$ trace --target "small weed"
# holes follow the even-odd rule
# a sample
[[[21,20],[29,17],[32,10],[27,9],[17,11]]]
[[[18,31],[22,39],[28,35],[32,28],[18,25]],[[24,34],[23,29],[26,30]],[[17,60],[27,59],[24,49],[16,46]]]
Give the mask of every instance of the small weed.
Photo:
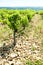
[[[41,46],[43,47],[43,39],[41,42]]]
[[[26,65],[43,65],[43,60],[36,60],[33,62],[30,60],[29,59],[26,63]]]
[[[35,51],[36,48],[32,45],[31,50],[34,51]]]
[[[32,65],[32,61],[30,60],[26,62],[26,65]]]

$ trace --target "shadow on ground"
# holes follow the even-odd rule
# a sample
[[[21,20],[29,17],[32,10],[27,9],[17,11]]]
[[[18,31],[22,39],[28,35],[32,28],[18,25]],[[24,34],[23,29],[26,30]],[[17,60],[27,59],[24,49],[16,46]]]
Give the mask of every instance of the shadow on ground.
[[[14,43],[13,43],[9,45],[5,45],[5,42],[1,48],[0,46],[0,56],[3,58],[5,58],[7,54],[8,56],[11,50],[12,48],[12,51],[15,46]]]

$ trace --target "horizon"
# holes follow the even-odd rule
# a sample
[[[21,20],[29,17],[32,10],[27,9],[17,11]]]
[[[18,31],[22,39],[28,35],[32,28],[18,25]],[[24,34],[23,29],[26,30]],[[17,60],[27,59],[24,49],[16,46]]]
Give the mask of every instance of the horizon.
[[[28,9],[33,10],[43,10],[43,7],[0,7],[0,9],[10,9],[19,10],[23,10],[27,9],[28,11]]]
[[[13,6],[0,6],[1,7],[8,7],[17,8],[15,7],[20,8],[18,7],[23,8],[27,8],[31,7],[29,8],[33,7],[34,9],[34,7],[39,8],[43,8],[43,5],[42,7],[40,6],[19,6],[13,7],[15,6],[11,7]]]

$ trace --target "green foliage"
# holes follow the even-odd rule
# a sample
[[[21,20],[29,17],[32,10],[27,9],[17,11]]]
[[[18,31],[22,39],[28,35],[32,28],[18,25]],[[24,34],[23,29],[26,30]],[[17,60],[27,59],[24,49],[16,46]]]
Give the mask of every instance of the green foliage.
[[[13,30],[14,29],[16,32],[22,28],[27,26],[28,24],[28,18],[25,16],[23,16],[17,13],[16,13],[12,15],[8,18],[11,26]]]
[[[11,24],[12,29],[14,29],[16,31],[20,28],[21,24],[21,20],[20,22],[21,19],[19,14],[18,13],[14,13],[16,14],[12,14],[8,19],[10,24],[9,27]]]
[[[21,13],[19,14],[26,15],[29,21],[31,21],[32,18],[36,12],[37,11],[31,10],[27,10],[29,9],[25,10],[21,10],[19,12]]]
[[[21,19],[22,26],[25,28],[26,27],[27,27],[29,22],[27,16],[22,16]]]
[[[26,62],[26,65],[32,65],[32,61],[30,60]]]
[[[42,15],[43,15],[43,10],[38,11],[39,14]]]
[[[25,27],[27,27],[29,23],[29,22],[32,18],[35,13],[35,11],[31,10],[10,10],[4,9],[0,9],[0,22],[4,22],[2,23],[6,24],[11,28],[16,31],[19,31],[21,29],[25,29]]]
[[[43,65],[43,61],[41,60],[36,60],[34,64],[37,65]]]
[[[43,10],[40,10],[40,11],[38,12],[41,16],[43,20]]]
[[[36,12],[32,10],[29,10],[27,13],[27,17],[30,22],[32,18]]]
[[[36,60],[33,62],[30,60],[26,62],[26,65],[43,65],[43,60]]]
[[[32,46],[31,50],[34,51],[35,51],[36,48],[32,45]]]

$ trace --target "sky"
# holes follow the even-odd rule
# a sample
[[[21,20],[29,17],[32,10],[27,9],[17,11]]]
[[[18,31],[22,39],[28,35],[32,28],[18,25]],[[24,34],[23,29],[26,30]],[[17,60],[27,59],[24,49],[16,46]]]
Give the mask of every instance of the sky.
[[[30,6],[39,7],[43,7],[43,0],[0,0],[0,7],[32,7]]]

